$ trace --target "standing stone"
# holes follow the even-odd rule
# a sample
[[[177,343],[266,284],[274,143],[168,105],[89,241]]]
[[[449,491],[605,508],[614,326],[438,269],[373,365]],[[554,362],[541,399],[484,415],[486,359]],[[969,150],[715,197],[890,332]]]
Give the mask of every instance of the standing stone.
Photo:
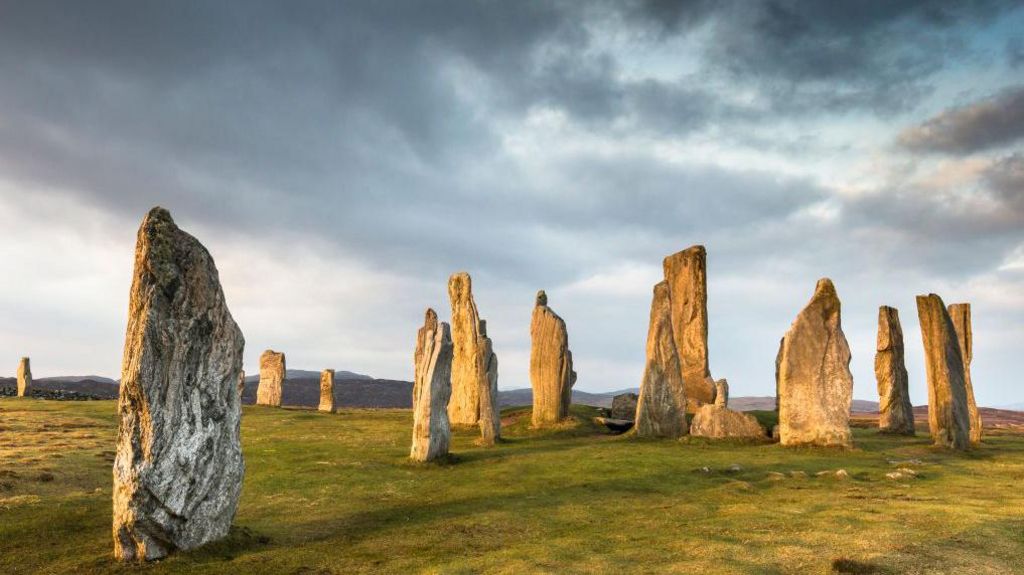
[[[324,412],[335,413],[336,409],[334,397],[334,380],[335,370],[331,369],[326,369],[321,372],[320,381],[320,400],[318,410]]]
[[[454,352],[451,381],[452,385],[451,401],[448,407],[451,425],[478,425],[480,412],[480,393],[481,381],[487,377],[481,371],[484,360],[481,348],[479,327],[480,319],[473,297],[471,279],[468,273],[462,272],[451,275],[448,286],[452,317],[451,330]]]
[[[31,390],[32,384],[32,375],[30,365],[30,359],[27,357],[21,357],[17,370],[17,397],[24,397],[28,395]]]
[[[611,418],[616,419],[634,421],[636,416],[639,395],[635,393],[625,393],[614,396],[612,402],[610,410]]]
[[[480,381],[479,397],[480,405],[480,413],[479,424],[481,432],[481,445],[492,446],[500,436],[501,423],[500,410],[498,402],[498,361],[493,349],[492,341],[486,334],[486,324],[485,320],[480,320],[479,328],[480,336],[479,347],[481,351],[481,363],[480,372],[483,376]]]
[[[283,384],[286,378],[286,361],[285,354],[268,349],[260,357],[260,377],[257,392],[257,405],[280,407],[282,402],[282,394]]]
[[[720,379],[715,382],[715,394],[714,405],[721,407],[727,407],[729,391],[728,383],[726,379]]]
[[[981,417],[976,403],[971,374],[971,367],[973,352],[973,339],[971,313],[971,307],[969,303],[950,304],[947,309],[956,331],[964,367],[964,379],[970,427],[970,440],[972,444],[980,443],[983,431]]]
[[[875,372],[879,397],[879,429],[885,433],[911,435],[915,433],[913,408],[910,400],[908,386],[908,374],[905,367],[903,334],[897,309],[886,306],[880,306],[878,318],[877,347],[875,359]]]
[[[113,533],[115,558],[126,561],[159,559],[176,549],[189,550],[227,535],[237,509],[245,467],[240,442],[240,404],[237,388],[245,338],[228,311],[213,258],[196,239],[178,228],[166,210],[154,207],[144,219],[138,233],[120,386],[117,451],[113,469]]]
[[[554,424],[568,417],[572,390],[576,377],[568,344],[567,329],[565,323],[547,304],[547,297],[544,291],[540,290],[536,297],[530,328],[531,338],[530,377],[533,395],[532,425],[537,428]]]
[[[970,444],[970,420],[967,402],[964,366],[957,334],[949,314],[941,298],[935,294],[917,296],[916,301],[924,348],[929,397],[929,426],[934,444],[955,449],[967,449]]]
[[[414,425],[410,458],[424,463],[447,455],[450,442],[450,428],[448,410],[448,403],[451,396],[451,374],[453,355],[453,346],[449,324],[438,321],[435,311],[428,308],[423,328],[419,328],[414,356],[414,376],[413,405]]]
[[[778,382],[780,441],[782,445],[852,446],[849,418],[852,399],[853,379],[849,367],[851,353],[841,326],[841,304],[831,279],[823,278],[817,282],[815,293],[784,336],[778,364]]]
[[[702,245],[696,245],[665,258],[663,262],[664,278],[668,284],[670,293],[672,328],[683,380],[685,385],[689,411],[694,412],[699,405],[714,402],[714,380],[710,378],[708,358],[708,329],[706,273],[706,250]]]
[[[678,438],[687,434],[686,409],[686,389],[683,381],[673,332],[669,286],[665,280],[654,286],[650,318],[649,331],[646,348],[646,363],[640,390],[635,421],[637,436]]]

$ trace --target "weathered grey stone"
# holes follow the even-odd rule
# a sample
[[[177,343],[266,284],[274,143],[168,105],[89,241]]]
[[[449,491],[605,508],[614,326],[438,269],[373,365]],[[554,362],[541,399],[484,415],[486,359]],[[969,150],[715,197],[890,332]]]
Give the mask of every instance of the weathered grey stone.
[[[451,332],[454,349],[454,357],[452,363],[452,392],[448,410],[451,425],[478,425],[480,412],[480,389],[486,374],[481,372],[481,367],[484,362],[480,348],[479,315],[472,293],[472,283],[469,273],[461,272],[452,275],[449,280],[448,287],[452,315]]]
[[[983,433],[982,419],[976,403],[971,374],[971,366],[973,355],[973,339],[971,313],[971,307],[969,303],[949,304],[948,312],[956,332],[963,362],[965,387],[970,428],[970,440],[972,444],[980,443]]]
[[[728,403],[729,388],[727,380],[725,378],[714,381],[715,389],[715,394],[714,405],[721,407],[727,407]]]
[[[331,369],[326,369],[321,371],[320,382],[320,398],[318,410],[323,412],[336,413],[336,408],[334,394],[334,380],[335,370]]]
[[[244,370],[240,370],[239,374],[238,385],[237,384],[238,389],[238,393],[240,398],[244,392],[245,383],[245,379],[246,375]]]
[[[286,378],[286,360],[285,353],[267,349],[260,355],[260,377],[257,392],[257,405],[263,405],[279,407],[281,405],[283,385]]]
[[[686,410],[686,393],[673,334],[670,296],[668,282],[662,281],[654,286],[646,351],[646,363],[637,406],[635,430],[639,437],[660,437],[677,438],[687,434]]]
[[[706,271],[706,251],[704,246],[696,245],[665,258],[663,262],[664,277],[669,286],[673,335],[678,355],[683,380],[685,385],[688,410],[693,413],[700,405],[714,402],[714,387],[709,370],[707,341],[708,337]]]
[[[568,417],[572,390],[577,375],[573,369],[572,353],[569,349],[567,330],[564,320],[548,307],[546,293],[541,289],[536,297],[530,328],[531,338],[530,376],[533,395],[532,426],[542,427],[554,424]]]
[[[32,375],[30,365],[30,359],[27,357],[22,357],[19,362],[17,370],[17,397],[25,397],[31,391],[32,385]]]
[[[903,334],[897,309],[886,306],[880,306],[878,318],[877,347],[875,359],[875,370],[879,400],[879,427],[882,432],[896,434],[911,435],[915,433],[913,408],[910,400],[908,386],[908,374],[905,367]]]
[[[611,408],[611,418],[614,419],[628,420],[633,421],[636,415],[639,394],[631,393],[624,393],[613,397]]]
[[[240,400],[237,390],[245,338],[229,313],[212,257],[197,240],[177,227],[167,211],[156,207],[145,218],[138,232],[118,404],[119,425],[116,456],[113,469],[113,522],[114,556],[122,561],[159,559],[176,549],[189,550],[226,535],[236,513],[245,468],[240,442]]]
[[[850,447],[852,443],[849,422],[849,415],[852,398],[853,379],[849,367],[851,356],[848,344],[841,327],[841,304],[831,280],[824,278],[817,283],[814,295],[784,336],[778,360],[778,382],[780,441],[782,445],[809,445]]]
[[[925,354],[925,361],[929,395],[929,426],[934,444],[955,449],[967,449],[970,445],[970,422],[967,402],[964,366],[956,331],[948,312],[940,297],[934,294],[916,296],[917,307]]]
[[[480,320],[479,332],[481,332],[479,344],[481,363],[480,372],[483,376],[480,381],[480,417],[479,422],[481,433],[481,444],[487,446],[493,445],[500,438],[501,430],[501,420],[498,399],[498,361],[493,349],[492,340],[486,335],[486,324],[485,320]]]
[[[716,438],[767,439],[767,435],[765,430],[753,415],[729,409],[716,403],[702,405],[693,417],[690,428],[690,435],[697,437]]]
[[[451,395],[451,374],[453,354],[453,345],[449,324],[439,321],[433,309],[427,309],[424,326],[418,330],[414,359],[414,376],[413,405],[414,425],[410,457],[415,461],[425,462],[434,460],[448,455],[450,441],[450,429],[448,405]]]

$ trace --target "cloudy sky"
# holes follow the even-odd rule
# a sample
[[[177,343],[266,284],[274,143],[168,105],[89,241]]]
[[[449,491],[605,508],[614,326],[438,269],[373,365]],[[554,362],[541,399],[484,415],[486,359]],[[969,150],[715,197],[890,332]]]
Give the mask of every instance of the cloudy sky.
[[[856,398],[876,398],[873,361],[878,305],[896,305],[903,319],[913,400],[927,401],[914,295],[931,292],[975,306],[974,382],[980,404],[1024,402],[1024,7],[1012,2],[625,1],[621,2],[186,2],[0,2],[0,252],[6,276],[0,284],[0,363],[13,375],[18,356],[31,355],[36,376],[78,374],[119,375],[135,232],[146,210],[160,204],[210,249],[218,265],[230,307],[246,336],[246,368],[255,372],[258,353],[269,347],[287,352],[289,367],[347,369],[388,378],[411,378],[413,337],[427,305],[449,316],[445,282],[452,271],[467,270],[501,362],[501,388],[528,387],[529,318],[536,289],[547,289],[551,306],[567,320],[581,389],[596,391],[638,386],[641,377],[652,284],[659,280],[663,256],[699,242],[708,248],[711,371],[729,379],[735,395],[772,395],[777,341],[812,294],[817,277],[832,277],[843,301],[843,326],[852,346]]]

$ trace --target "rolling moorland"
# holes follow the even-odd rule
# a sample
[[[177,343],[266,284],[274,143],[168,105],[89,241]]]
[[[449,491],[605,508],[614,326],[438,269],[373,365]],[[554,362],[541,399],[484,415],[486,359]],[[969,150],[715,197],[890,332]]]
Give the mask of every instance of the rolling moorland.
[[[614,436],[590,423],[596,408],[573,406],[573,422],[553,431],[530,431],[528,407],[503,409],[505,441],[493,448],[476,447],[477,430],[455,431],[451,458],[441,464],[416,465],[407,461],[412,412],[395,409],[344,409],[336,415],[295,408],[243,407],[242,436],[247,468],[241,503],[232,533],[226,540],[141,567],[112,561],[110,528],[111,468],[116,432],[115,401],[66,402],[0,398],[0,573],[246,573],[551,572],[682,571],[726,573],[1007,573],[1024,571],[1024,493],[1018,488],[1024,476],[1024,437],[1017,428],[989,429],[982,447],[962,454],[932,447],[921,419],[916,438],[880,436],[869,417],[854,418],[855,450],[781,448],[769,443],[640,440],[628,435]],[[754,412],[764,424],[771,424],[774,412]]]

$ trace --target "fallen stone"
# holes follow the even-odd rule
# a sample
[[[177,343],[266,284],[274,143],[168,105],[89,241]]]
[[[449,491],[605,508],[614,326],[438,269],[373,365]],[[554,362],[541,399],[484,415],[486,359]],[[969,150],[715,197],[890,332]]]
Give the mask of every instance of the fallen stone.
[[[166,210],[154,207],[144,219],[138,233],[118,405],[119,424],[116,455],[113,468],[113,533],[115,558],[123,561],[160,559],[175,550],[190,550],[227,535],[237,509],[245,468],[240,442],[240,399],[237,389],[245,338],[229,313],[213,258],[196,239],[178,228]]]
[[[778,384],[780,440],[782,445],[852,446],[849,418],[852,397],[853,379],[849,367],[851,356],[848,344],[841,327],[841,304],[832,282],[826,278],[818,281],[813,297],[800,313],[784,337],[779,360]]]
[[[470,275],[465,272],[459,272],[449,277],[448,290],[451,308],[451,333],[454,349],[451,380],[452,388],[451,400],[448,406],[448,413],[451,425],[462,426],[478,426],[480,413],[480,390],[487,376],[482,370],[485,363],[480,337],[480,318],[472,293],[472,283]]]
[[[743,471],[743,467],[741,465],[734,463],[729,466],[726,470],[727,472],[731,473],[735,473]]]
[[[879,309],[877,340],[875,362],[875,372],[879,399],[879,429],[885,433],[911,435],[915,434],[913,407],[910,400],[908,386],[908,374],[905,367],[903,334],[897,309],[882,305]]]
[[[835,477],[838,479],[847,479],[850,477],[849,476],[848,472],[844,469],[840,469],[835,472]]]
[[[567,330],[564,320],[547,306],[548,298],[542,289],[537,294],[531,321],[531,340],[530,377],[533,394],[532,426],[538,428],[553,425],[568,417],[572,390],[577,375],[573,369],[572,353],[569,349]]]
[[[335,413],[336,409],[334,395],[334,380],[335,370],[331,369],[326,369],[321,372],[320,381],[320,398],[318,410],[322,412]]]
[[[956,332],[963,362],[965,388],[970,429],[970,440],[972,444],[980,443],[983,433],[982,419],[976,403],[971,374],[971,366],[973,355],[973,339],[971,313],[971,307],[969,303],[949,304],[948,312]]]
[[[634,427],[634,420],[620,419],[605,417],[596,417],[592,420],[599,425],[603,425],[613,432],[622,433],[628,431]]]
[[[435,311],[428,308],[423,328],[419,328],[414,356],[414,376],[413,405],[414,425],[410,458],[419,462],[433,461],[448,454],[451,435],[448,412],[448,403],[451,396],[451,368],[453,356],[453,346],[449,324],[438,321]]]
[[[782,473],[773,471],[767,473],[767,478],[772,481],[778,481],[786,479],[786,475]]]
[[[668,283],[664,281],[654,286],[646,351],[646,364],[641,384],[636,415],[636,432],[639,437],[655,437],[676,438],[687,435],[686,408],[686,391],[681,373],[672,324],[672,310]]]
[[[280,407],[281,403],[283,384],[286,378],[286,361],[285,354],[268,349],[260,355],[260,377],[257,392],[257,405]]]
[[[704,246],[696,245],[666,257],[663,262],[664,278],[669,290],[671,323],[689,412],[695,412],[699,406],[714,401],[714,382],[710,377],[707,340],[708,336],[706,272],[706,251]]]
[[[617,419],[628,420],[632,421],[635,420],[639,395],[632,393],[624,393],[613,397],[611,409],[611,417]]]
[[[706,404],[699,407],[691,422],[690,435],[697,437],[702,437],[718,439],[725,438],[758,439],[766,439],[766,434],[764,429],[753,415],[728,409],[715,404]]]
[[[940,297],[935,294],[916,296],[918,313],[925,353],[925,361],[929,394],[929,427],[934,444],[954,449],[967,449],[970,445],[970,423],[967,402],[964,366],[956,331],[948,312]]]
[[[791,471],[790,473],[790,477],[797,479],[805,479],[808,477],[807,476],[806,472],[802,471]]]
[[[22,357],[19,362],[17,370],[17,397],[24,397],[32,391],[32,375],[30,365],[30,359],[27,357]]]
[[[912,476],[897,471],[895,472],[886,473],[886,478],[893,480],[898,480],[911,479]]]

